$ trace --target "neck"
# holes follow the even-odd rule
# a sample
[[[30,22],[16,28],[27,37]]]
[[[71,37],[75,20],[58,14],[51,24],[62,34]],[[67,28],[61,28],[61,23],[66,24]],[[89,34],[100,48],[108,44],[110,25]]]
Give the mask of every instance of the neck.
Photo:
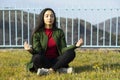
[[[48,29],[52,29],[52,25],[45,25],[45,28]]]

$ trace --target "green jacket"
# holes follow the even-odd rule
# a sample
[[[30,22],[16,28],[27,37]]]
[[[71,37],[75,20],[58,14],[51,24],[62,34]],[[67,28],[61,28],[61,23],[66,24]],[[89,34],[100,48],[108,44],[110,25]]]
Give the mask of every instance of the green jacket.
[[[35,33],[33,36],[33,42],[32,47],[33,49],[32,54],[34,55],[35,54],[39,54],[44,55],[47,48],[48,37],[47,36],[44,31],[44,29],[39,30],[41,31]],[[71,49],[75,49],[77,47],[74,45],[72,45],[68,47],[67,46],[64,33],[62,29],[61,29],[55,28],[57,29],[53,29],[53,33],[52,36],[56,43],[59,55],[63,55],[61,54],[63,53],[67,50]],[[28,70],[33,67],[33,62],[31,61],[27,64],[27,68]]]

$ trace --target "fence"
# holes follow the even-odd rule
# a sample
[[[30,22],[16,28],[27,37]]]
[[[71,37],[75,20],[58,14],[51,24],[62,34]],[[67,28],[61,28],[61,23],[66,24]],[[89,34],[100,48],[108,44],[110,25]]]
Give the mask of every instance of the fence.
[[[66,39],[68,45],[72,45],[73,44],[79,40],[79,38],[83,38],[84,42],[83,46],[81,47],[93,47],[91,48],[99,47],[106,48],[104,47],[111,48],[119,48],[120,46],[120,9],[55,9],[56,14],[57,18],[57,24],[59,28],[62,28],[65,33]],[[13,47],[23,47],[24,41],[27,40],[30,45],[31,35],[32,31],[36,25],[36,21],[38,17],[38,15],[42,9],[23,9],[5,8],[0,8],[0,48],[4,48],[9,47],[9,48]]]

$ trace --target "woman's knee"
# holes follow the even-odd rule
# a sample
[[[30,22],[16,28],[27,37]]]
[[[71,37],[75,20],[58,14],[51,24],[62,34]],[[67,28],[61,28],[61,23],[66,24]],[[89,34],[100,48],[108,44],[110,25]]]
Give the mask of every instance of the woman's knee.
[[[34,62],[38,61],[42,61],[44,57],[43,56],[38,54],[34,54],[32,57],[32,61]]]
[[[70,56],[71,58],[75,58],[76,55],[74,50],[68,50],[65,52],[66,56]]]

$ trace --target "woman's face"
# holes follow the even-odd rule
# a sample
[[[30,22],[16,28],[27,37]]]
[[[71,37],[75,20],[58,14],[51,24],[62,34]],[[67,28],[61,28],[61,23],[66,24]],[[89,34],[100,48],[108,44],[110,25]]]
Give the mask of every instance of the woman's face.
[[[52,11],[51,10],[47,10],[44,15],[44,20],[45,26],[48,26],[46,27],[51,26],[52,26],[52,25],[54,22],[54,15]]]

